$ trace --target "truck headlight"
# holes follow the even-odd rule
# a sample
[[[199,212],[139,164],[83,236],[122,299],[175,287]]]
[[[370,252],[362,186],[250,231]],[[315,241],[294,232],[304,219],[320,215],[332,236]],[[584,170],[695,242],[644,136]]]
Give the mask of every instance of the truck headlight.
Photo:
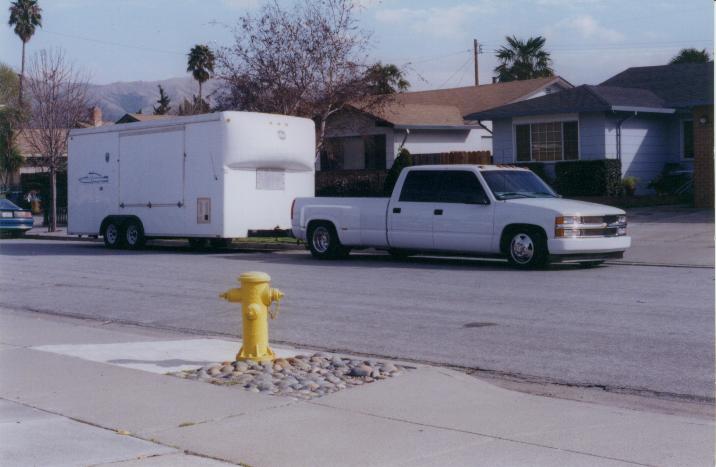
[[[581,220],[579,216],[559,216],[561,217],[556,217],[555,224],[558,225],[572,225],[579,224]]]

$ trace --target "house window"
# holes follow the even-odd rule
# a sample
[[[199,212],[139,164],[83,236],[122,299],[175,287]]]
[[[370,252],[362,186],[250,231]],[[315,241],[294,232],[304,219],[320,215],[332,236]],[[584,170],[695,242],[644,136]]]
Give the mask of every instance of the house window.
[[[578,122],[573,121],[565,122],[551,122],[515,125],[516,161],[549,161],[572,160],[578,159],[579,146],[578,131]]]
[[[693,120],[683,120],[682,123],[682,157],[686,159],[694,159],[694,145],[693,124]]]
[[[384,170],[386,167],[386,135],[373,135],[371,136],[364,137],[364,154],[365,162],[364,167],[367,169],[375,169]]]

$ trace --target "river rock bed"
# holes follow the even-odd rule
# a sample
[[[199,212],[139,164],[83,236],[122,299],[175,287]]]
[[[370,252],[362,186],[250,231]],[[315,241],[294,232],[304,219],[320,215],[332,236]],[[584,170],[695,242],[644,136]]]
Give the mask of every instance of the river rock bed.
[[[393,363],[342,357],[321,353],[317,353],[309,356],[301,355],[288,358],[278,358],[271,362],[236,361],[207,366],[198,369],[169,373],[171,375],[187,379],[206,381],[213,384],[230,386],[236,385],[252,392],[306,399],[310,399],[351,387],[370,383],[399,375],[408,368]]]

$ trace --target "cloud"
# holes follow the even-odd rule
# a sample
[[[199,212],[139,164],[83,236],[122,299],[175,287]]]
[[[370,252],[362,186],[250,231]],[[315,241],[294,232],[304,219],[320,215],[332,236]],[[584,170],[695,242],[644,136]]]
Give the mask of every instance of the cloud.
[[[559,22],[552,27],[548,28],[546,35],[557,35],[561,31],[567,31],[571,34],[575,33],[586,39],[612,43],[620,42],[624,40],[624,34],[616,30],[603,26],[593,17],[589,15],[582,15],[566,19]]]
[[[470,21],[478,15],[495,12],[494,7],[479,3],[461,4],[448,7],[443,6],[419,9],[412,8],[384,9],[377,11],[375,16],[378,22],[393,25],[404,25],[415,32],[427,34],[438,37],[452,37],[459,36],[467,32],[466,28]]]

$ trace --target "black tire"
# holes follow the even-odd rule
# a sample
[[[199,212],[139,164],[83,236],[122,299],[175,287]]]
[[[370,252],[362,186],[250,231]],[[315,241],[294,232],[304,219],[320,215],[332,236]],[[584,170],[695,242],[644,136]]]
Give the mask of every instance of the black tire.
[[[549,257],[546,238],[543,232],[535,228],[524,227],[526,228],[515,228],[508,230],[505,234],[506,253],[510,264],[514,267],[521,269],[539,269],[547,266]]]
[[[213,249],[226,249],[232,244],[233,240],[232,238],[214,238],[209,240],[210,247]]]
[[[333,259],[344,258],[349,255],[350,250],[346,248],[341,244],[333,224],[326,222],[316,222],[311,225],[308,234],[308,245],[313,257],[319,259]]]
[[[112,249],[119,249],[124,247],[123,238],[123,229],[121,223],[115,220],[111,220],[105,225],[102,233],[105,247]]]
[[[594,268],[599,266],[605,262],[602,260],[595,260],[593,261],[587,261],[581,262],[579,263],[582,268]]]
[[[388,252],[392,257],[396,259],[403,260],[408,258],[417,253],[414,252],[409,250],[393,249],[389,249]]]
[[[139,220],[131,219],[125,223],[122,230],[122,235],[126,248],[133,250],[138,250],[143,248],[147,239],[145,237],[142,223]]]
[[[204,238],[200,238],[192,237],[193,238],[188,238],[188,242],[191,249],[199,251],[202,250],[206,249],[208,245],[208,239]]]

